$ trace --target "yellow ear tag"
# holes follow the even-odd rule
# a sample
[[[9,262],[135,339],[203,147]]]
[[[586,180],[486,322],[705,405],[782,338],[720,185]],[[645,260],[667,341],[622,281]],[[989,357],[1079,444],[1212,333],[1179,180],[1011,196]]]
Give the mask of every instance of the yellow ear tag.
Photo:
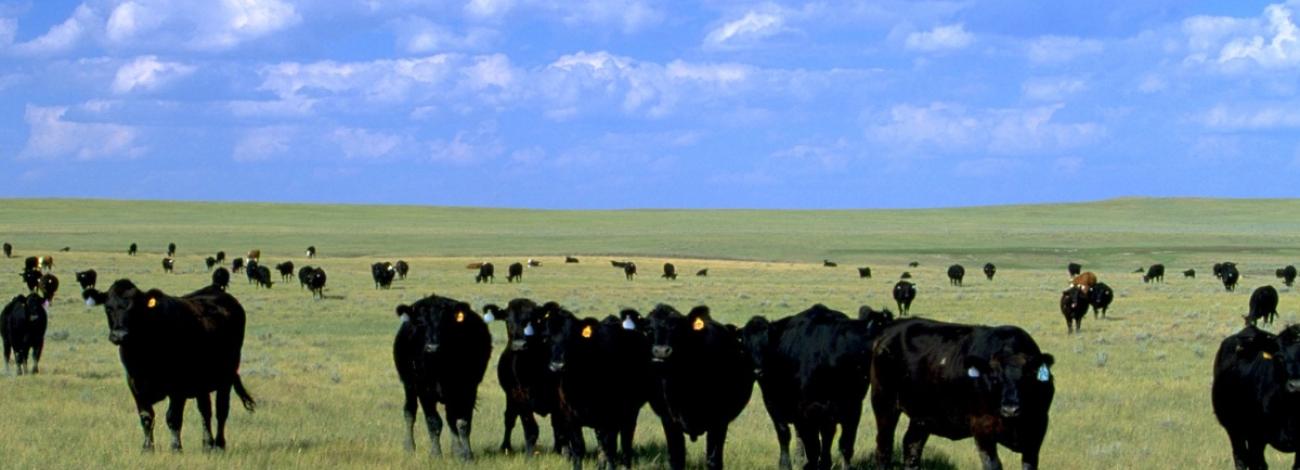
[[[150,298],[147,303],[147,308],[152,308],[156,307],[157,302],[155,298]]]
[[[592,335],[592,329],[590,325],[588,325],[583,328],[581,332],[581,336],[584,338],[590,338]]]
[[[698,331],[702,330],[705,326],[705,322],[700,318],[696,318],[693,324],[693,330]]]
[[[1262,352],[1262,356],[1264,360],[1271,360],[1273,357],[1273,355],[1267,352]]]
[[[464,318],[464,313],[462,312],[458,312],[455,321],[458,323],[463,322]]]

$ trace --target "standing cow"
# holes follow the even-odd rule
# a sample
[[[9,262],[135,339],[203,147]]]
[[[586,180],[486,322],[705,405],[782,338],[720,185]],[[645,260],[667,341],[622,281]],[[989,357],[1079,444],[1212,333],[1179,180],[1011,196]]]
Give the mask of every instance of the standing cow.
[[[1284,284],[1288,287],[1292,287],[1293,284],[1297,276],[1297,271],[1296,267],[1292,265],[1289,265],[1276,271],[1276,276],[1281,279],[1283,279]]]
[[[26,365],[30,354],[32,361],[31,374],[39,374],[39,364],[43,350],[44,338],[48,323],[46,308],[47,302],[34,294],[16,296],[6,305],[0,315],[0,338],[3,342],[3,349],[6,372],[9,368],[12,352],[17,366],[17,375],[23,375],[27,370]]]
[[[11,258],[12,254],[13,248],[11,244],[6,241],[3,245],[3,253],[6,258]]]
[[[290,261],[286,261],[278,264],[275,267],[282,279],[282,281],[288,281],[294,278],[294,263]]]
[[[174,259],[170,257],[162,259],[162,266],[165,273],[173,273],[174,267]]]
[[[243,258],[234,258],[231,263],[231,273],[240,273],[244,268],[245,262]]]
[[[409,272],[410,266],[405,260],[399,260],[394,263],[394,268],[400,280],[405,280]]]
[[[954,264],[948,268],[948,275],[951,285],[961,287],[965,272],[964,267],[958,264]]]
[[[899,316],[906,316],[910,310],[910,307],[917,294],[916,286],[910,282],[901,280],[893,287],[893,297],[897,304],[900,312]]]
[[[168,247],[167,248],[167,257],[173,257],[175,256],[176,248],[176,244],[174,243],[169,243]]]
[[[1089,302],[1093,309],[1095,319],[1099,313],[1101,318],[1105,318],[1108,309],[1114,298],[1114,291],[1106,284],[1099,281],[1089,293]]]
[[[1163,283],[1163,279],[1165,272],[1165,266],[1162,264],[1154,264],[1147,269],[1143,277],[1143,283],[1152,282],[1159,282]]]
[[[389,289],[395,277],[396,273],[395,269],[390,262],[385,261],[373,263],[371,267],[372,271],[372,277],[376,289]]]
[[[623,266],[625,277],[628,281],[632,281],[637,273],[637,268],[635,263],[629,262]]]
[[[551,353],[548,342],[543,333],[543,309],[529,299],[519,298],[510,301],[504,309],[492,304],[484,306],[484,321],[501,321],[505,323],[507,334],[507,347],[500,357],[497,369],[498,381],[505,395],[504,430],[500,450],[505,453],[512,452],[511,437],[517,418],[522,425],[524,433],[524,456],[534,455],[539,433],[539,429],[535,415],[550,416],[554,440],[554,451],[559,454],[563,449],[570,448],[563,433],[566,428],[558,411],[558,377],[549,367]],[[548,305],[547,309],[557,309],[558,305]]]
[[[1196,277],[1196,273],[1195,269],[1188,269],[1183,272],[1185,278],[1194,278]]]
[[[1072,286],[1063,292],[1059,302],[1061,311],[1067,324],[1067,335],[1081,330],[1081,321],[1086,315],[1090,306],[1090,300],[1089,295],[1080,286]]]
[[[223,267],[218,267],[212,274],[212,286],[222,291],[226,291],[228,288],[230,280],[230,272]]]
[[[130,256],[134,256],[136,255],[138,251],[138,247],[137,243],[131,243],[128,248],[128,255]]]
[[[94,287],[97,282],[97,272],[93,269],[88,269],[90,270],[79,272],[75,272],[75,278],[80,286],[83,290]]]
[[[1262,319],[1265,324],[1271,324],[1277,315],[1277,307],[1279,300],[1278,291],[1270,285],[1266,285],[1258,288],[1253,291],[1249,301],[1249,305],[1250,309],[1245,318],[1247,324],[1254,325],[1258,320]]]
[[[1067,265],[1067,272],[1072,278],[1079,275],[1082,271],[1082,266],[1078,263],[1072,262]]]
[[[991,263],[986,263],[983,267],[983,271],[986,276],[987,280],[992,281],[996,273],[997,269],[995,265]]]
[[[664,263],[663,268],[663,273],[661,276],[662,278],[670,280],[677,280],[677,274],[675,266],[673,263]]]
[[[317,251],[315,245],[307,247],[305,254],[308,259],[313,259],[316,257]]]
[[[1085,295],[1097,284],[1098,280],[1097,276],[1091,272],[1084,272],[1072,278],[1070,286],[1073,287],[1079,287]]]
[[[204,262],[207,270],[211,271],[217,264],[218,262],[215,257],[210,256],[205,258]]]
[[[522,282],[523,269],[523,263],[515,262],[508,266],[508,270],[507,281],[511,283],[516,282]]]
[[[1224,263],[1221,268],[1220,276],[1225,289],[1230,292],[1235,291],[1236,286],[1240,278],[1240,274],[1235,264],[1229,263]]]
[[[860,267],[856,269],[858,270],[859,278],[863,279],[867,279],[872,277],[872,271],[870,267]]]
[[[313,295],[313,298],[324,299],[323,290],[327,281],[327,276],[325,270],[321,267],[317,267],[304,279],[300,277],[300,280],[306,281],[306,286]]]
[[[1214,413],[1229,437],[1235,466],[1239,469],[1267,469],[1264,452],[1267,445],[1284,452],[1295,452],[1300,446],[1300,415],[1294,411],[1300,408],[1300,325],[1289,326],[1276,336],[1248,324],[1244,329],[1222,341],[1215,358],[1211,396]],[[1300,453],[1293,467],[1300,468]]]

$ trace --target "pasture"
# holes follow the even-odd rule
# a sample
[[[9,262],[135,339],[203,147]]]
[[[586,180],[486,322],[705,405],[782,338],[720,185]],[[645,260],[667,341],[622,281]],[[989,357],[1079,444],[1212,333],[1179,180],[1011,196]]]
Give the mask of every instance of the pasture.
[[[1056,396],[1042,459],[1043,468],[1223,468],[1232,465],[1227,438],[1212,414],[1209,396],[1212,358],[1221,338],[1240,329],[1251,289],[1268,283],[1280,288],[1279,320],[1269,330],[1299,321],[1300,295],[1273,277],[1273,269],[1300,261],[1300,200],[1132,200],[1083,204],[900,211],[536,211],[385,206],[274,205],[58,200],[9,200],[0,205],[0,240],[14,243],[14,258],[1,260],[0,294],[26,293],[18,274],[24,256],[53,254],[63,286],[53,304],[40,376],[0,376],[0,464],[7,468],[313,468],[462,468],[450,456],[430,462],[423,432],[417,428],[417,453],[403,452],[402,392],[391,360],[396,307],[433,292],[470,302],[477,308],[519,297],[558,301],[581,316],[603,317],[627,306],[646,311],[659,301],[684,309],[707,303],[718,320],[739,325],[753,315],[781,318],[820,303],[852,314],[862,303],[896,310],[889,292],[901,272],[910,271],[920,290],[912,314],[948,321],[1022,326],[1055,358]],[[198,415],[191,404],[186,411],[183,454],[165,452],[169,436],[160,418],[156,431],[161,450],[150,456],[137,450],[142,437],[115,347],[107,341],[103,308],[84,308],[72,272],[95,268],[101,289],[120,277],[179,296],[210,282],[202,259],[222,249],[232,258],[260,248],[264,265],[286,261],[324,267],[330,275],[325,300],[315,300],[294,281],[259,290],[237,274],[229,288],[249,312],[241,375],[260,405],[256,414],[233,408],[228,428],[229,450],[217,455],[202,452]],[[567,468],[567,462],[549,454],[533,461],[498,454],[503,398],[494,373],[505,327],[494,323],[494,357],[480,391],[472,441],[478,462],[464,468]],[[1085,318],[1080,335],[1068,336],[1057,304],[1068,260],[1080,262],[1116,290],[1108,319]],[[725,458],[732,468],[773,468],[777,459],[775,439],[758,390],[743,415],[732,425]],[[926,448],[927,461],[933,468],[976,468],[980,464],[972,442],[933,438]],[[637,435],[638,467],[659,468],[666,457],[658,419],[643,408]],[[374,290],[368,265],[376,260],[409,261],[412,274],[389,290]],[[869,468],[876,432],[866,402],[853,468]],[[1226,292],[1210,272],[1211,263],[1235,260],[1244,274],[1236,292]],[[487,259],[498,266],[497,283],[477,286],[465,263]],[[532,257],[545,264],[526,270],[521,284],[506,284],[504,266]],[[1164,284],[1144,284],[1133,269],[1159,262],[1169,267]],[[631,259],[641,267],[638,279],[628,283],[608,260]],[[161,263],[168,241],[178,244],[176,274],[163,274]],[[966,265],[965,287],[949,286],[945,273],[951,263]],[[682,275],[675,283],[658,278],[660,264],[672,261]],[[703,440],[688,444],[690,466],[702,466]],[[987,261],[998,265],[997,277],[990,283],[978,270]],[[1269,450],[1269,464],[1287,467],[1292,457]],[[1001,449],[1004,465],[1019,466],[1019,455]],[[872,266],[874,278],[858,279],[855,266]],[[307,260],[302,251],[310,244],[319,247],[319,259]],[[550,448],[550,427],[545,424],[540,442]],[[127,257],[126,246],[138,242],[141,254]],[[579,256],[581,264],[563,264],[563,255]],[[821,267],[824,257],[839,262],[839,268]],[[1196,280],[1181,277],[1187,268],[1197,269]],[[709,278],[692,276],[707,266]]]

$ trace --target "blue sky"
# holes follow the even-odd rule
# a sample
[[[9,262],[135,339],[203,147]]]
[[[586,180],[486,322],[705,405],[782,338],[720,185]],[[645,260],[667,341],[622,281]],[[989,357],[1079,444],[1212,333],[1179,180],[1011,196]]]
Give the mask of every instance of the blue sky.
[[[827,208],[923,207],[1089,200],[1127,196],[1296,197],[1300,172],[1300,2],[1095,1],[1077,2],[967,1],[794,2],[605,0],[315,1],[273,0],[0,1],[0,157],[7,171],[0,197],[83,197],[381,203],[566,208],[689,207]]]

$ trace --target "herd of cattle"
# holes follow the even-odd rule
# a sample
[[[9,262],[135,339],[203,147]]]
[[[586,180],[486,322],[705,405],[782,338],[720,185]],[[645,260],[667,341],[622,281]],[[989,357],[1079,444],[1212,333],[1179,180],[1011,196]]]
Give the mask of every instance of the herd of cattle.
[[[916,285],[902,279],[892,289],[900,316],[863,305],[854,317],[819,304],[779,320],[756,316],[739,326],[717,322],[703,304],[683,313],[663,303],[644,313],[628,308],[602,319],[579,317],[558,303],[517,298],[502,306],[487,304],[478,311],[464,301],[433,295],[394,309],[401,322],[393,344],[393,359],[405,393],[406,449],[415,449],[414,425],[422,406],[432,454],[440,455],[444,425],[450,432],[452,452],[464,461],[474,458],[469,442],[479,385],[486,373],[493,345],[487,324],[502,321],[507,336],[496,374],[506,401],[501,451],[510,454],[516,421],[523,425],[525,456],[540,454],[538,417],[550,417],[554,452],[568,457],[577,469],[588,452],[582,428],[594,429],[601,468],[631,467],[636,420],[646,403],[662,423],[670,469],[685,468],[685,439],[706,436],[706,465],[721,469],[728,426],[748,405],[756,382],[778,441],[778,468],[791,469],[790,437],[798,437],[806,469],[830,469],[836,433],[841,461],[852,462],[857,429],[868,392],[876,423],[876,460],[883,469],[892,465],[895,429],[903,413],[910,418],[902,443],[904,468],[918,468],[929,435],[958,440],[973,437],[984,468],[1000,468],[998,444],[1021,454],[1023,468],[1036,468],[1054,394],[1053,361],[1022,328],[947,323],[908,315]],[[184,403],[195,398],[203,421],[203,447],[223,449],[232,389],[249,412],[257,405],[238,374],[247,315],[239,301],[227,291],[231,272],[245,272],[250,284],[271,288],[270,269],[260,264],[260,251],[254,250],[223,268],[224,251],[206,259],[213,283],[179,298],[120,279],[101,293],[94,269],[75,273],[86,304],[104,306],[111,341],[119,350],[139,415],[146,449],[153,448],[154,405],[168,398],[167,424],[178,451]],[[1277,335],[1256,328],[1256,321],[1273,322],[1279,294],[1269,285],[1252,293],[1245,329],[1223,340],[1215,359],[1212,398],[1216,416],[1229,435],[1237,468],[1264,468],[1263,449],[1267,445],[1292,453],[1300,444],[1300,326],[1289,326]],[[15,351],[18,375],[37,372],[48,319],[45,312],[59,287],[51,256],[26,258],[22,275],[30,293],[13,297],[0,315],[6,365]],[[1104,317],[1115,292],[1076,263],[1069,263],[1070,284],[1060,298],[1068,333],[1075,333],[1089,308]],[[408,275],[408,262],[375,262],[370,272],[379,290]],[[323,298],[325,270],[304,266],[296,274],[302,286]],[[1234,262],[1212,268],[1227,290],[1233,290],[1241,275]],[[1164,265],[1140,269],[1144,282],[1163,282]],[[477,282],[492,282],[493,265],[473,262]],[[965,268],[955,264],[947,270],[951,285],[962,286]],[[293,278],[295,265],[288,261],[275,266],[283,282]],[[636,273],[635,262],[612,261],[630,280]],[[508,281],[522,281],[523,263],[508,267]],[[1290,265],[1275,272],[1290,287],[1296,268]],[[216,392],[216,433],[212,433],[210,393]],[[172,271],[176,245],[170,244],[163,266]],[[982,270],[991,282],[998,269],[990,262]],[[667,263],[662,277],[675,280],[676,267]],[[861,267],[858,275],[870,278],[870,267]]]

